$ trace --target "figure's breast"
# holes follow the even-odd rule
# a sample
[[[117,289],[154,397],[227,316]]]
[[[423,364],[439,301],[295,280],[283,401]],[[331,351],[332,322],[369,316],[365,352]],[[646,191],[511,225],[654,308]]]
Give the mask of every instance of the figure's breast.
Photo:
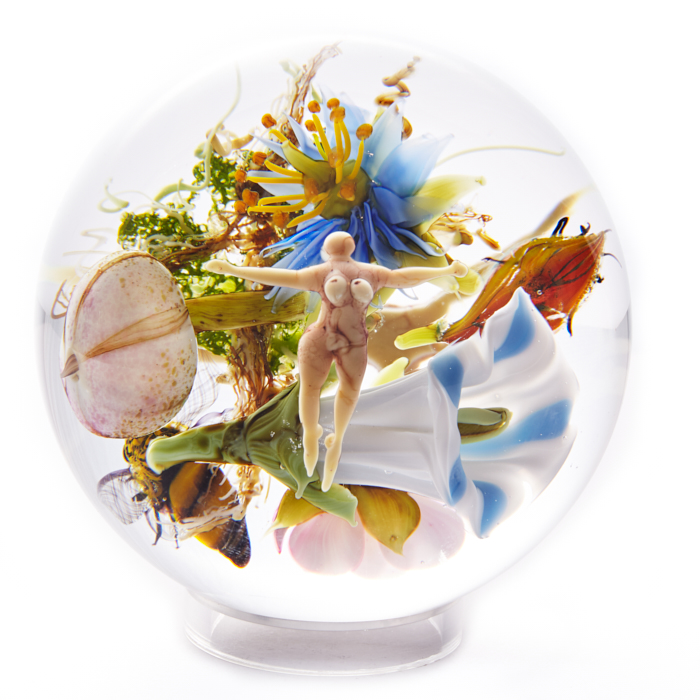
[[[349,280],[344,274],[337,272],[333,272],[327,278],[324,284],[324,291],[325,295],[332,305],[338,307],[348,305],[354,300],[364,306],[368,306],[374,294],[372,287],[368,281],[359,277]]]

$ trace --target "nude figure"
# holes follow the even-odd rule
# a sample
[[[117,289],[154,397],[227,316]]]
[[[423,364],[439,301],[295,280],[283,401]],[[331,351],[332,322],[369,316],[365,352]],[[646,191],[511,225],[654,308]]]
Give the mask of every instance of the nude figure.
[[[334,404],[334,433],[327,435],[322,490],[329,491],[339,462],[343,438],[358,400],[367,362],[367,347],[368,333],[365,320],[368,307],[376,292],[384,287],[407,288],[439,277],[451,275],[462,277],[469,271],[463,263],[456,261],[447,267],[410,267],[393,270],[377,265],[357,262],[351,258],[355,245],[352,237],[344,232],[334,232],[326,237],[323,247],[327,262],[297,271],[267,267],[260,268],[238,267],[221,260],[210,261],[204,266],[208,271],[230,275],[264,284],[318,292],[322,302],[319,318],[306,329],[299,344],[299,413],[303,431],[304,462],[308,476],[312,475],[318,461],[319,441],[323,431],[319,423],[320,393],[334,359],[339,379],[339,385]]]

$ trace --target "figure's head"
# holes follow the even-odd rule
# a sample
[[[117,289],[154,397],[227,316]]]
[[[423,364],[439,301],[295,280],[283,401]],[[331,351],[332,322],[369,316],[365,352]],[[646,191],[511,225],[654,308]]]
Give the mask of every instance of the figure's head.
[[[336,257],[350,257],[356,247],[352,236],[345,232],[334,232],[327,236],[323,244],[324,259]]]

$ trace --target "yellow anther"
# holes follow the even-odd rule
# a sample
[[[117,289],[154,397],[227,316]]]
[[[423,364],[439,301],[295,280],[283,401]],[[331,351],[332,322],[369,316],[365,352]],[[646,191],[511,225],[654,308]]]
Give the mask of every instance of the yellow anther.
[[[321,107],[317,101],[313,100],[313,101],[309,102],[308,107],[309,111],[312,113],[316,113],[320,112]]]
[[[311,119],[307,119],[309,120],[306,120],[304,125],[309,132],[315,132],[316,130],[316,126],[313,120]]]
[[[340,103],[338,99],[336,98],[332,98],[327,101],[327,107],[332,110],[337,107],[338,107]]]
[[[271,114],[267,113],[262,117],[261,121],[263,126],[268,129],[278,124],[274,118]]]
[[[362,124],[357,128],[356,133],[357,138],[362,141],[370,137],[373,131],[372,125],[368,124]]]
[[[234,211],[238,214],[245,214],[247,210],[247,206],[246,205],[243,201],[239,200],[234,203]]]
[[[347,201],[354,201],[356,194],[356,189],[357,185],[355,180],[351,180],[349,181],[345,181],[341,186],[339,192],[340,197],[341,197]]]
[[[403,116],[403,122],[402,139],[408,139],[411,135],[413,130],[412,126],[408,120]]]
[[[289,214],[285,212],[277,211],[273,213],[272,221],[273,225],[279,228],[285,228],[289,220]]]
[[[330,118],[333,123],[341,122],[345,117],[345,108],[339,106],[334,108],[333,108],[330,114]]]
[[[258,151],[253,154],[252,159],[254,164],[259,167],[264,164],[267,157],[265,153]]]
[[[241,198],[244,203],[249,207],[254,206],[258,203],[259,194],[249,189],[244,189],[241,194]]]
[[[246,171],[241,169],[237,169],[234,175],[235,179],[238,183],[242,183],[246,181]]]

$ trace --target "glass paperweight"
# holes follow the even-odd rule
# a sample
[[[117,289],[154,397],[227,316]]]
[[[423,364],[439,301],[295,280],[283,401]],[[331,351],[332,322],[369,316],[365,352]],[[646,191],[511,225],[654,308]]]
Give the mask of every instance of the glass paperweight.
[[[408,668],[440,659],[458,646],[462,631],[457,601],[516,562],[551,530],[583,489],[603,454],[620,406],[627,368],[629,299],[625,265],[614,227],[590,176],[560,134],[522,98],[474,66],[416,47],[347,42],[325,46],[297,46],[218,68],[147,108],[111,135],[76,183],[50,236],[41,285],[43,366],[50,412],[69,464],[96,508],[139,553],[190,591],[185,630],[195,645],[231,662],[292,673],[361,674]]]

